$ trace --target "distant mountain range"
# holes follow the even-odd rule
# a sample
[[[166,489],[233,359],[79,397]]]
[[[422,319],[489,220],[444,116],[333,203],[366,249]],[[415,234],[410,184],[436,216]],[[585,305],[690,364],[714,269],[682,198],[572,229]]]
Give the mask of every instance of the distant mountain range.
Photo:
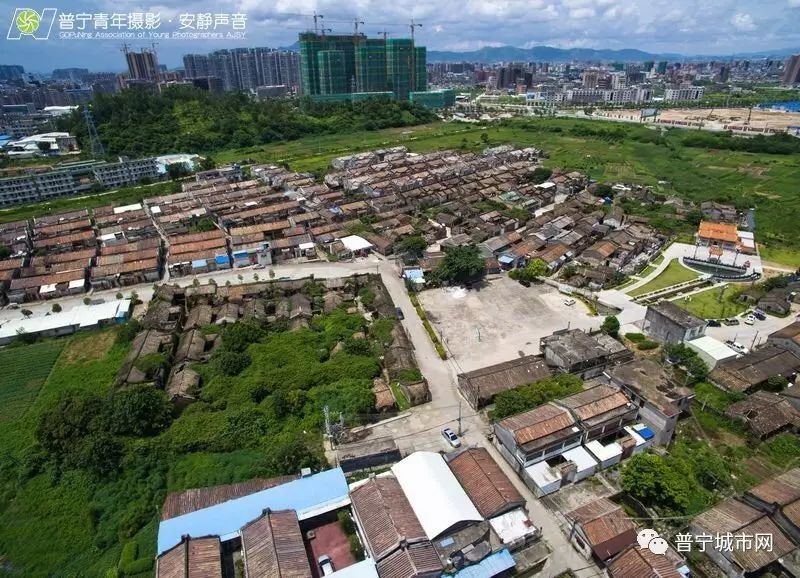
[[[537,46],[530,48],[521,48],[510,46],[488,47],[472,51],[446,51],[428,50],[427,55],[427,62],[480,62],[485,63],[541,61],[550,62],[595,61],[638,62],[650,60],[722,60],[738,58],[786,57],[792,54],[800,53],[800,47],[759,52],[721,55],[685,55],[674,53],[651,53],[636,49],[624,49],[618,50],[582,48],[563,49],[547,46]],[[299,41],[282,49],[299,52]]]
[[[800,52],[800,48],[784,49],[754,53],[747,53],[723,55],[684,55],[673,53],[656,54],[634,49],[624,49],[618,50],[582,48],[563,49],[547,46],[537,46],[530,48],[521,48],[511,46],[487,47],[478,50],[465,52],[428,50],[427,62],[458,62],[462,61],[490,63],[520,61],[524,62],[529,61],[561,62],[568,61],[602,61],[635,62],[650,60],[700,60],[775,57],[783,57]]]

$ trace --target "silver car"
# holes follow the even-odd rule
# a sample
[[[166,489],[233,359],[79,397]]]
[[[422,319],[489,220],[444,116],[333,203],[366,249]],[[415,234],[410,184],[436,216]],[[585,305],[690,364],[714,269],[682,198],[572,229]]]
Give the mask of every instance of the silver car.
[[[448,427],[442,430],[442,435],[452,447],[457,448],[461,446],[461,441],[452,429]]]

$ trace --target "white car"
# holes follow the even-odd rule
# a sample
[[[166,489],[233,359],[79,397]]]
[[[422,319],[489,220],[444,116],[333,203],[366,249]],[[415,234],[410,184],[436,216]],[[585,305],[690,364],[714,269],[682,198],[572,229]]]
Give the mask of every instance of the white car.
[[[755,323],[756,319],[754,315],[749,315],[744,319],[744,323],[748,325],[752,325]]]
[[[739,343],[728,339],[725,343],[727,346],[741,354],[747,354],[748,350],[746,347]]]
[[[563,300],[563,304],[566,306],[571,306],[575,304],[576,303],[575,299],[571,298],[567,298]]]
[[[322,576],[328,576],[334,573],[334,568],[331,560],[329,556],[323,554],[318,558],[318,562]]]
[[[447,427],[442,430],[442,435],[452,447],[457,448],[461,447],[461,442],[457,435],[453,432],[451,428]]]

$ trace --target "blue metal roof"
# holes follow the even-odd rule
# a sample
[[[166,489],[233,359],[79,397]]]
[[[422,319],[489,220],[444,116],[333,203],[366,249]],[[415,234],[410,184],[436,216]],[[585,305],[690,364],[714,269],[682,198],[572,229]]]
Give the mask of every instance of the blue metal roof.
[[[201,260],[196,260],[192,261],[191,266],[192,264],[192,268],[199,268],[206,267],[208,262],[204,259],[199,259]]]
[[[498,262],[504,264],[509,264],[514,263],[515,259],[512,255],[503,254],[498,257]]]
[[[217,535],[224,539],[230,539],[246,524],[261,515],[265,509],[279,510],[294,509],[300,519],[304,519],[308,514],[321,513],[337,507],[343,503],[349,503],[348,485],[341,467],[328,470],[239,498],[162,521],[159,526],[158,535],[158,555],[180,542],[182,535],[199,536]]]
[[[409,269],[404,272],[405,279],[424,279],[424,273],[422,269]]]
[[[646,440],[652,439],[654,436],[654,432],[650,429],[647,427],[641,427],[636,430],[639,435]]]
[[[485,558],[479,563],[465,568],[457,572],[454,576],[457,578],[491,578],[515,566],[515,562],[508,549],[503,549]]]
[[[218,264],[230,264],[230,260],[228,256],[226,255],[219,255],[215,257],[215,262]]]

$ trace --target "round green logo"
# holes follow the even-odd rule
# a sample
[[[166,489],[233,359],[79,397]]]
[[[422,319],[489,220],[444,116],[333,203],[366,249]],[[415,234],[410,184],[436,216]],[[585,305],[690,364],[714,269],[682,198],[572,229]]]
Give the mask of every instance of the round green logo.
[[[19,31],[24,34],[32,34],[36,32],[40,25],[40,16],[36,11],[29,9],[25,9],[18,13],[15,23]]]

